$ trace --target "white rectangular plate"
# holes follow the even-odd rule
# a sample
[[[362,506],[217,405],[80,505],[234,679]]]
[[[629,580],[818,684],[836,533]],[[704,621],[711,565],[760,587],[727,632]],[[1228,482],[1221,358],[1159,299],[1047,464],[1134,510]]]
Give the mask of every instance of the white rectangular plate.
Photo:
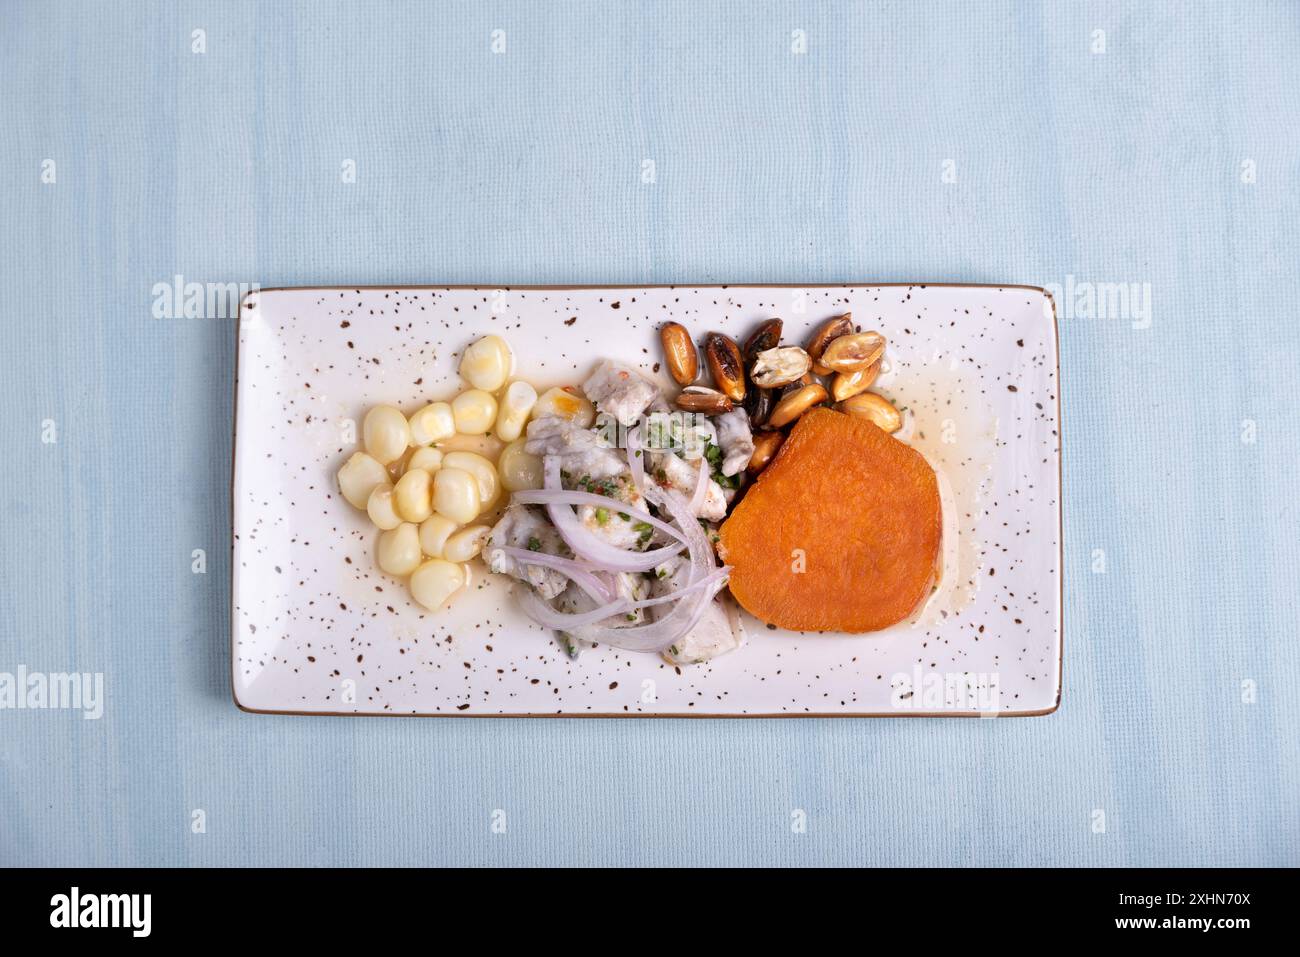
[[[589,288],[331,288],[264,290],[248,294],[240,309],[233,494],[232,673],[235,702],[248,711],[315,714],[662,716],[801,716],[1038,715],[1056,710],[1060,695],[1061,599],[1058,343],[1051,298],[1035,287],[918,285]],[[768,628],[748,618],[746,647],[702,665],[676,668],[655,657],[599,647],[571,661],[548,635],[515,610],[503,583],[476,562],[471,590],[434,616],[410,601],[405,584],[381,574],[374,564],[375,529],[337,493],[334,473],[356,446],[360,419],[371,404],[390,403],[409,411],[461,389],[456,370],[460,349],[488,331],[503,334],[519,357],[517,375],[541,386],[580,382],[602,357],[631,363],[665,384],[657,331],[663,321],[678,320],[699,337],[714,329],[742,339],[759,321],[780,316],[789,342],[801,342],[818,322],[848,310],[862,329],[878,329],[888,338],[891,366],[874,387],[907,413],[903,436],[937,466],[945,492],[947,566],[942,585],[918,620],[869,635],[798,635]]]

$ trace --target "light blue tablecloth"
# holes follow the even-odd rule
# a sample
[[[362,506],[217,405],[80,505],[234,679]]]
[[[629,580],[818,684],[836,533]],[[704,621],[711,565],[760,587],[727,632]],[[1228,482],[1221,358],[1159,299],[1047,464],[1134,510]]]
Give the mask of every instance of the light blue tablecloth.
[[[1300,864],[1300,656],[1296,620],[1300,560],[1295,393],[1300,365],[1300,6],[1294,3],[423,4],[81,3],[0,3],[0,184],[4,464],[0,670],[103,672],[106,710],[97,722],[70,711],[0,710],[0,864],[1233,864]],[[230,321],[152,318],[154,283],[184,280],[289,285],[360,283],[802,282],[915,279],[1071,285],[1130,283],[1150,290],[1149,323],[1137,299],[1091,319],[1083,293],[1061,323],[1065,406],[1066,663],[1063,708],[1051,718],[1008,720],[546,722],[303,719],[241,715],[228,690],[229,493],[233,332]],[[206,550],[207,574],[191,573],[193,550]]]

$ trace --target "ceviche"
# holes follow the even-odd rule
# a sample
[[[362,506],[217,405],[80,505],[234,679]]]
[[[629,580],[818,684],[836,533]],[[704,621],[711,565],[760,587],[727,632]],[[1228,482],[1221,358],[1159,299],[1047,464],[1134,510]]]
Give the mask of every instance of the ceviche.
[[[794,630],[863,632],[885,627],[909,615],[935,586],[940,525],[933,473],[913,449],[891,436],[904,426],[904,414],[871,388],[885,361],[886,338],[857,329],[848,314],[823,321],[802,346],[782,343],[782,320],[766,320],[741,344],[717,332],[704,337],[702,354],[686,327],[671,322],[662,327],[663,365],[674,385],[667,386],[614,357],[601,361],[579,382],[542,391],[516,377],[513,351],[501,336],[489,335],[465,348],[459,368],[467,387],[454,397],[405,412],[391,404],[372,407],[363,421],[362,446],[338,470],[339,490],[379,529],[375,561],[386,574],[407,578],[413,600],[435,612],[467,587],[474,564],[512,580],[515,601],[528,617],[551,632],[571,657],[596,646],[660,654],[673,664],[701,663],[738,648],[745,640],[738,603],[762,621]]]

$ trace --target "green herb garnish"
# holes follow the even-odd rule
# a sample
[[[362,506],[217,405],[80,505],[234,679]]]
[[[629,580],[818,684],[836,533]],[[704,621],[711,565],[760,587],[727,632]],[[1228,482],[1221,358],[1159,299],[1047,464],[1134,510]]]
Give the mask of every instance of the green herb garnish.
[[[739,475],[731,476],[722,475],[719,471],[712,475],[713,480],[725,489],[736,490],[739,486]]]

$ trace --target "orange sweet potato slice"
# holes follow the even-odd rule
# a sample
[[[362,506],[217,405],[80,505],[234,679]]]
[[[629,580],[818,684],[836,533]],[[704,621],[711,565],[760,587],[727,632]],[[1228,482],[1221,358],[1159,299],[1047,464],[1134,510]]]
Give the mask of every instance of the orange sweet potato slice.
[[[907,618],[930,592],[940,545],[941,519],[938,485],[934,471],[918,452],[865,420],[822,408],[804,414],[776,456],[721,527],[719,549],[724,560],[733,566],[729,588],[740,604],[760,620],[791,630],[861,632],[880,630]]]

